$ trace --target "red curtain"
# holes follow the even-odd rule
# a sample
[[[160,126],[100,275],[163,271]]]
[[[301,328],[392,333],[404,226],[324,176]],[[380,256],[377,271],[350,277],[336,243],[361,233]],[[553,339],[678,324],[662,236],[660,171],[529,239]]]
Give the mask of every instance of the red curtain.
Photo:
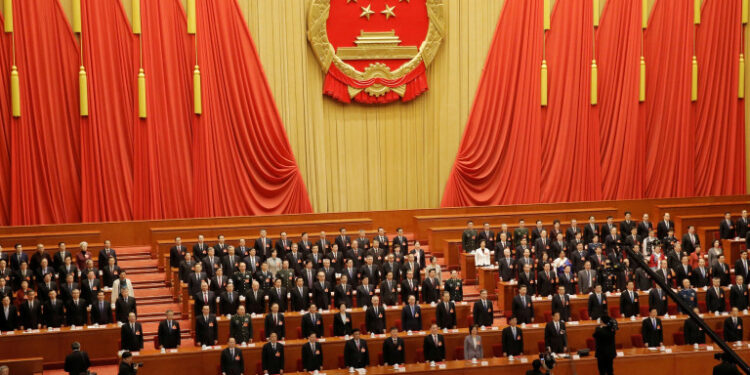
[[[643,174],[645,159],[643,143],[644,135],[643,124],[639,119],[639,70],[642,41],[641,26],[641,0],[607,0],[596,36],[596,49],[598,68],[600,133],[602,185],[602,198],[612,200],[641,198],[643,194]]]
[[[186,18],[180,0],[141,1],[143,63],[146,76],[148,117],[144,120],[136,119],[133,148],[134,166],[133,210],[135,219],[160,219],[193,217],[193,210],[192,137],[191,129],[192,113],[192,75],[194,55],[192,40],[187,33]]]
[[[642,140],[645,144],[646,161],[644,181],[644,193],[646,197],[677,197],[694,195],[695,137],[692,124],[693,108],[691,102],[691,69],[693,38],[693,2],[681,0],[657,0],[654,6],[644,40],[644,53],[647,69],[646,103],[641,109],[645,111],[645,136]]]
[[[17,65],[21,76],[20,83],[22,116],[12,122],[11,139],[11,222],[15,225],[75,222],[81,221],[80,132],[78,70],[80,62],[79,47],[58,0],[37,0],[33,1],[14,1],[14,18]]]
[[[550,31],[547,36],[547,57],[549,68],[549,106],[543,111],[544,123],[544,136],[542,142],[542,201],[547,202],[591,200],[601,200],[601,180],[599,136],[599,125],[595,107],[590,105],[590,92],[593,33],[592,0],[557,0],[555,4]]]
[[[82,1],[82,39],[84,62],[87,71],[89,99],[89,117],[81,119],[81,167],[82,219],[86,222],[132,220],[133,161],[132,155],[136,100],[137,46],[126,15],[119,0]]]
[[[699,64],[699,93],[695,121],[695,136],[697,140],[694,151],[695,157],[695,195],[725,195],[745,193],[745,165],[744,102],[738,99],[738,61],[742,43],[741,12],[741,1],[706,1],[703,6],[701,23],[698,28],[696,45]]]
[[[256,50],[238,5],[235,1],[206,0],[197,2],[197,52],[202,80],[203,114],[195,119],[193,125],[193,168],[195,181],[194,204],[196,216],[222,216],[308,212],[312,211],[308,195]]]
[[[543,28],[542,1],[507,0],[501,15],[480,81],[472,111],[469,118],[453,169],[449,177],[441,206],[491,205],[535,202],[539,201],[541,192],[541,176],[538,172],[541,161],[541,143],[542,137],[540,99],[540,70],[542,58]]]
[[[11,115],[10,100],[0,100],[0,226],[5,226],[10,225],[10,191],[11,187],[10,180],[10,143]],[[10,91],[10,75],[12,62],[11,47],[12,43],[11,34],[0,31],[0,93],[4,93],[4,95],[9,95]],[[4,18],[0,14],[0,30],[4,30]],[[0,94],[0,98],[5,97]]]

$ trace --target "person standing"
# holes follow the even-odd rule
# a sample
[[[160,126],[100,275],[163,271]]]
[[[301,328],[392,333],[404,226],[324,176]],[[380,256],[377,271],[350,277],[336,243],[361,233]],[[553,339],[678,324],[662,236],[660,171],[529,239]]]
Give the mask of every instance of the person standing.
[[[302,346],[302,366],[304,371],[311,372],[323,369],[323,354],[321,345],[317,341],[317,336],[314,332],[309,335],[307,343]]]
[[[439,334],[438,325],[434,323],[431,326],[429,335],[424,337],[423,344],[423,351],[425,360],[429,362],[441,362],[445,360],[445,341],[443,335]]]
[[[276,332],[271,332],[267,343],[262,347],[262,367],[264,374],[284,374],[284,346],[280,343],[277,342],[277,336]]]
[[[68,374],[73,375],[87,374],[90,366],[90,360],[88,354],[84,351],[80,351],[80,342],[73,342],[71,346],[73,352],[66,356],[64,367],[64,369]]]
[[[483,354],[482,337],[478,333],[478,326],[473,324],[470,328],[470,333],[464,340],[464,359],[468,360],[475,359],[483,359]]]
[[[616,356],[615,339],[616,330],[610,324],[611,319],[607,314],[601,318],[601,322],[595,330],[593,337],[595,340],[595,345],[597,362],[599,373],[601,375],[614,375],[613,368],[613,361]]]
[[[221,352],[220,363],[222,375],[242,375],[244,372],[244,361],[242,351],[236,348],[236,340],[231,336],[228,340],[228,346]]]
[[[344,356],[345,366],[349,368],[363,368],[369,366],[369,353],[366,341],[361,339],[359,330],[355,329],[352,334],[353,338],[347,341],[344,348]]]
[[[158,338],[160,347],[166,349],[178,348],[181,343],[181,332],[179,322],[175,320],[173,311],[171,309],[166,311],[166,319],[160,322],[158,328]]]

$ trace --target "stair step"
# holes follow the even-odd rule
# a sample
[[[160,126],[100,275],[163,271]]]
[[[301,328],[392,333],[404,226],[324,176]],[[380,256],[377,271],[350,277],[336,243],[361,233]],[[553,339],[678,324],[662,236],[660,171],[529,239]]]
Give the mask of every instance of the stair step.
[[[120,260],[118,262],[120,267],[127,268],[127,269],[134,268],[154,268],[158,267],[158,261],[155,259],[146,258],[148,259],[139,258],[134,259]]]

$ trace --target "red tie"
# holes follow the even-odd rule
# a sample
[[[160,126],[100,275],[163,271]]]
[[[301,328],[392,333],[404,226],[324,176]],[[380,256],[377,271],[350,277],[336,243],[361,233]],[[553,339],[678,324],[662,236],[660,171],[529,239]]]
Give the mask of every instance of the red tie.
[[[204,301],[207,305],[208,303],[207,294],[208,293],[204,292]]]

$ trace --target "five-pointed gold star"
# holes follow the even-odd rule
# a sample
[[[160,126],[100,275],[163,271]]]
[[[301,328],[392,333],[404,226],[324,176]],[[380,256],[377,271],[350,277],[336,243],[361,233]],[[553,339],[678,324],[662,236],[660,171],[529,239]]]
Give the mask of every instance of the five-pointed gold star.
[[[352,2],[357,3],[357,0],[347,0],[347,4],[348,4]]]
[[[394,14],[395,5],[391,7],[389,7],[386,3],[385,8],[381,13],[385,15],[386,17],[386,19],[389,19],[391,17],[396,17],[395,12]]]
[[[371,4],[367,4],[369,5],[366,7],[361,7],[362,11],[360,17],[365,17],[369,20],[371,15],[375,13],[375,12],[371,10]]]
[[[410,3],[410,0],[399,0],[399,2],[407,1],[405,2]]]

